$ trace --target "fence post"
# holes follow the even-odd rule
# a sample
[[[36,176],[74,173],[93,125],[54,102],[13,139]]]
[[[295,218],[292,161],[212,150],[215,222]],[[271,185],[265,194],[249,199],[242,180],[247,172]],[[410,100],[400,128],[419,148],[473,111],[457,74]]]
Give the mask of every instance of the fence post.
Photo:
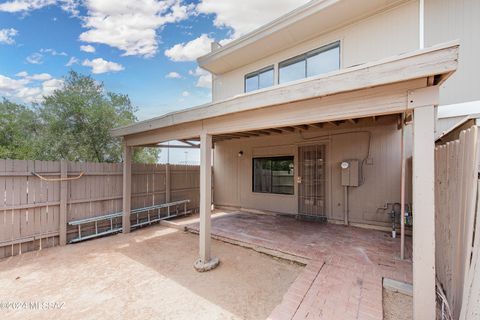
[[[166,187],[165,194],[165,202],[167,203],[171,202],[171,176],[170,167],[169,163],[166,163],[165,168],[165,174],[166,174],[165,178],[166,184],[165,189]]]
[[[60,205],[59,228],[59,242],[61,246],[66,245],[67,233],[67,205],[68,185],[68,181],[62,180],[60,183]],[[62,179],[67,178],[68,174],[67,169],[68,171],[67,164],[68,164],[66,160],[61,160],[61,173],[60,175]]]

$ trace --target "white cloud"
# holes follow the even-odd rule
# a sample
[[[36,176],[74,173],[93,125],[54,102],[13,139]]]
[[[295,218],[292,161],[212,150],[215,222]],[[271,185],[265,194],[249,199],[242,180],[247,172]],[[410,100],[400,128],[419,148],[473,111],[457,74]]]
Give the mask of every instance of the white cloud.
[[[39,74],[35,74],[30,76],[24,71],[17,74],[20,79],[13,79],[3,75],[0,75],[0,95],[13,99],[28,103],[37,102],[41,102],[44,96],[51,95],[56,89],[60,89],[63,85],[63,80],[51,78],[51,76],[45,73]]]
[[[187,91],[183,91],[182,93],[182,97],[186,97],[190,96],[190,93]]]
[[[207,71],[199,67],[198,67],[194,70],[190,70],[189,73],[190,75],[198,77],[197,81],[196,86],[202,88],[211,88],[212,86],[212,79],[211,74]]]
[[[179,73],[175,72],[170,72],[164,77],[174,79],[180,79],[181,77],[181,75]]]
[[[110,72],[117,72],[125,69],[124,68],[121,64],[120,64],[102,59],[103,58],[95,58],[97,59],[89,60],[87,59],[83,61],[82,65],[87,66],[92,68],[92,73],[97,74],[105,73]]]
[[[60,52],[50,48],[43,48],[36,52],[35,52],[30,55],[26,58],[26,61],[31,64],[41,64],[44,62],[43,59],[45,54],[47,54],[53,56],[68,56],[68,54],[67,53],[62,51]]]
[[[0,11],[6,12],[13,13],[23,12],[24,13],[43,8],[44,7],[57,4],[65,11],[70,13],[74,16],[78,14],[78,10],[79,0],[11,0],[0,4]]]
[[[43,62],[43,55],[37,51],[26,58],[26,61],[31,64],[42,64]]]
[[[211,44],[214,40],[206,34],[202,34],[201,36],[189,42],[177,44],[170,48],[165,51],[165,55],[173,61],[195,61],[198,57],[210,52]]]
[[[90,53],[94,53],[96,51],[95,47],[94,47],[90,45],[81,45],[80,48],[80,50],[86,52]]]
[[[102,1],[86,0],[84,4],[88,12],[87,16],[83,18],[83,27],[89,30],[82,33],[79,37],[81,41],[92,43],[102,43],[121,50],[125,56],[136,55],[148,57],[152,57],[156,54],[158,47],[158,42],[156,30],[166,24],[180,21],[186,19],[193,9],[193,5],[184,5],[181,0],[167,0],[163,1],[155,0],[106,0]]]
[[[244,0],[240,1],[236,0],[201,0],[196,9],[196,13],[211,14],[215,15],[214,26],[221,27],[231,28],[233,32],[232,38],[236,38],[253,30],[283,15],[308,2],[310,0]]]
[[[68,67],[72,66],[72,65],[80,63],[79,62],[79,60],[75,57],[72,56],[66,64],[65,66]]]
[[[65,52],[59,52],[54,49],[48,48],[44,49],[40,49],[40,53],[45,53],[49,54],[53,56],[67,56],[69,55]]]
[[[51,5],[56,3],[56,0],[14,0],[12,1],[8,1],[1,4],[0,5],[0,11],[9,12],[13,13],[14,12],[30,11],[32,10],[39,9],[46,6]]]
[[[43,73],[30,75],[25,71],[23,71],[18,73],[17,72],[16,76],[24,79],[30,81],[44,81],[52,79],[52,77],[51,75],[47,73]]]
[[[17,29],[9,28],[7,29],[0,29],[0,45],[1,43],[6,44],[14,44],[15,42],[15,40],[13,39],[18,33]]]
[[[52,94],[55,90],[59,89],[63,86],[64,82],[62,79],[49,79],[51,80],[47,80],[42,83],[42,95],[44,96],[48,96]]]

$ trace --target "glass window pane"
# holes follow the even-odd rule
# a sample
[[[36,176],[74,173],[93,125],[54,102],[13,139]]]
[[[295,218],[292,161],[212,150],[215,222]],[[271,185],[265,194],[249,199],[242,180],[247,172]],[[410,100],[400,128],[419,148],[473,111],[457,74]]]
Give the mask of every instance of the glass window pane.
[[[314,56],[307,58],[307,75],[308,77],[317,75],[340,69],[339,68],[340,62],[340,50],[338,46],[332,49],[322,52],[321,52]]]
[[[301,60],[297,62],[286,66],[280,66],[279,75],[279,83],[283,83],[300,79],[305,78],[305,60]]]
[[[287,194],[294,194],[294,182],[293,157],[275,157],[271,158],[253,158],[253,192]]]
[[[254,168],[253,172],[255,173],[253,178],[254,182],[253,192],[271,193],[271,163],[270,159],[266,158],[253,159]]]
[[[270,69],[259,74],[259,89],[269,87],[273,85],[274,76],[274,72],[273,69]]]
[[[248,77],[246,78],[245,83],[245,92],[248,92],[259,89],[258,88],[258,75],[253,75],[255,76]]]

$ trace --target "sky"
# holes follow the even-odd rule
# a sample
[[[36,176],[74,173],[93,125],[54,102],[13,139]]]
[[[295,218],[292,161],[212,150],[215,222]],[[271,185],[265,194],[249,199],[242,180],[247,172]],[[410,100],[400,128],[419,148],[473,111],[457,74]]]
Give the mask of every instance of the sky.
[[[307,2],[306,0],[136,0],[0,0],[0,95],[13,101],[28,104],[38,102],[62,86],[63,78],[69,70],[91,75],[95,79],[104,83],[106,90],[130,95],[131,102],[138,108],[137,117],[142,120],[211,101],[211,76],[204,70],[197,67],[196,58],[209,52],[211,42],[216,41],[225,44],[286,13]],[[174,152],[176,160],[189,158],[184,149]]]

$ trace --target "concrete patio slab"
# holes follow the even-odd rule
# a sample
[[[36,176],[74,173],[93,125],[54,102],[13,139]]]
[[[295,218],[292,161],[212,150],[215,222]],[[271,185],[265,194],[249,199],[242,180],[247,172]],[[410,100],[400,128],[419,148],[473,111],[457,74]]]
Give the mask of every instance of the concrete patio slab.
[[[288,290],[282,301],[271,314],[269,319],[383,319],[382,294],[382,281],[384,277],[408,283],[412,283],[412,266],[410,260],[401,261],[399,257],[400,239],[392,239],[390,233],[332,224],[322,224],[295,220],[290,217],[275,215],[263,215],[240,212],[220,215],[217,211],[217,215],[212,221],[212,237],[249,247],[258,251],[308,264],[305,269]],[[191,223],[185,227],[192,232],[198,232],[198,223]]]

